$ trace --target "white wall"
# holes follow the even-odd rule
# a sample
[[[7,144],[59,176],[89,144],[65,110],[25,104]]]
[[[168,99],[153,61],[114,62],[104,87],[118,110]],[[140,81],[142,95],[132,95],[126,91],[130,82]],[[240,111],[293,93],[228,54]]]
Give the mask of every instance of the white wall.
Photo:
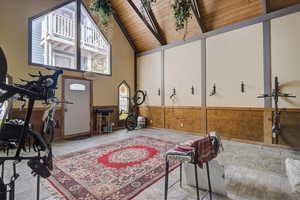
[[[300,108],[300,12],[271,20],[271,40],[272,70],[273,82],[275,76],[278,76],[282,92],[292,93],[298,97],[295,99],[287,98],[280,98],[279,103],[279,107],[284,108]]]
[[[147,55],[140,57],[137,58],[137,88],[147,92],[146,100],[144,104],[144,105],[153,106],[161,106],[161,96],[158,95],[158,90],[160,89],[161,91],[161,66],[162,68],[161,61],[161,52],[155,52],[155,53]],[[161,93],[162,95],[162,90]]]
[[[264,99],[257,99],[256,97],[264,92],[263,75],[263,39],[262,24],[258,24],[250,26],[244,28],[214,36],[207,39],[207,88],[207,106],[216,107],[263,107]],[[216,96],[209,96],[214,84],[216,84]],[[243,81],[245,85],[245,93],[241,93],[241,82]]]
[[[181,46],[180,46],[165,50],[165,102],[166,106],[201,106],[201,41],[197,41]],[[170,96],[174,87],[176,90],[176,102],[171,101]],[[195,89],[195,93],[193,96],[191,93],[191,89],[193,85]]]
[[[263,32],[262,23],[260,23],[207,38],[206,45],[206,58],[207,102],[207,107],[264,107],[264,100],[256,97],[264,92],[263,39]],[[291,93],[296,95],[297,99],[280,99],[279,107],[286,108],[300,108],[300,12],[283,17],[277,18],[271,20],[271,50],[272,80],[278,75],[281,86],[283,92]],[[165,106],[201,106],[201,40],[170,48],[165,50],[164,76],[165,82]],[[144,56],[138,58],[138,87],[147,91],[148,95],[147,104],[157,106],[161,105],[161,97],[157,95],[157,91],[161,86],[161,52],[157,52]],[[171,101],[170,97],[173,88],[176,88],[177,97],[175,102]],[[209,96],[214,84],[216,84],[217,95],[213,96]],[[241,93],[241,82],[243,81],[245,85],[245,93]],[[192,85],[195,89],[195,95],[190,94]]]

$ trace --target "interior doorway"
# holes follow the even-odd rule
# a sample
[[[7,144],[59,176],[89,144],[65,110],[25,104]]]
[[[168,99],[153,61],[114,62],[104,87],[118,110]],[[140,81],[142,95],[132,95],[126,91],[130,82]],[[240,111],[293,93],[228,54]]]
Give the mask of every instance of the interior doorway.
[[[91,118],[92,104],[92,82],[83,78],[63,76],[63,100],[69,101],[74,104],[67,104],[63,105],[64,121],[63,129],[64,131],[64,137],[67,138],[79,136],[84,135],[92,135],[92,122]]]

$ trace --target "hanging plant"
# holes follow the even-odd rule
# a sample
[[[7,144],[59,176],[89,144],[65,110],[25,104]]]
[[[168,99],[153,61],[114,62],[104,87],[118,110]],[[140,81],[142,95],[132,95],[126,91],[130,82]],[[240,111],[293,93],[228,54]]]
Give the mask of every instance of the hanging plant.
[[[173,0],[171,6],[176,22],[176,31],[183,29],[185,27],[185,23],[187,23],[189,17],[191,17],[191,11],[192,5],[191,0]]]
[[[156,2],[156,0],[140,0],[141,3],[140,10],[144,17],[148,16],[144,13],[147,13],[151,8],[152,4]]]
[[[100,18],[101,22],[104,27],[108,27],[107,26],[110,20],[110,17],[112,13],[112,9],[110,0],[92,0],[90,7],[91,11],[97,13]]]
[[[157,1],[155,0],[141,0],[142,5],[146,8],[148,9],[152,7],[150,6]]]

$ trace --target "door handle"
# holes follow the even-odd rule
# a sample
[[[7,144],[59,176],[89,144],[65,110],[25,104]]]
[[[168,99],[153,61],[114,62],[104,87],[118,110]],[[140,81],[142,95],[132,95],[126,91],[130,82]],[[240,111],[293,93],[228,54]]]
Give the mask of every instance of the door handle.
[[[64,112],[67,112],[69,110],[66,108],[64,108]]]

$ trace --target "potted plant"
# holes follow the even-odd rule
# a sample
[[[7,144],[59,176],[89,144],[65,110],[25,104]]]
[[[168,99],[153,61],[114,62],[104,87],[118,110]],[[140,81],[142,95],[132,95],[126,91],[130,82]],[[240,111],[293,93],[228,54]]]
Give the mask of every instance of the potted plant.
[[[91,11],[97,13],[100,18],[100,20],[103,26],[107,27],[108,23],[109,24],[111,13],[112,15],[112,9],[110,0],[92,0],[90,7]]]
[[[141,0],[142,5],[146,8],[150,8],[152,4],[153,3],[157,2],[155,1],[157,0]]]

